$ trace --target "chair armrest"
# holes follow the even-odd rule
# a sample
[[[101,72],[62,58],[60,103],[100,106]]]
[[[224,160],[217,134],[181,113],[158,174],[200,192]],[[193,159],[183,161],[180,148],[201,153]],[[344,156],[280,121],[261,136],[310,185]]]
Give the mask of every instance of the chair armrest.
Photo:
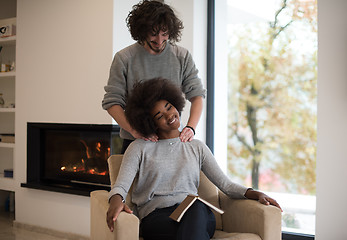
[[[281,240],[281,211],[277,207],[264,205],[255,200],[241,199],[237,200],[231,199],[223,193],[219,192],[221,208],[226,212],[222,215],[223,227],[223,231],[229,232],[233,232],[254,233],[259,235],[262,240]]]
[[[105,240],[139,240],[139,219],[135,215],[124,212],[120,213],[115,223],[113,232],[110,231],[107,225],[106,220],[106,216],[109,205],[108,200],[108,192],[104,190],[99,190],[91,192],[91,224],[90,231],[91,239],[94,240],[102,239]]]
[[[118,217],[115,223],[114,230],[115,235],[116,235],[115,239],[120,240],[139,240],[139,226],[140,222],[138,218],[133,214],[130,214],[125,212],[121,212]]]

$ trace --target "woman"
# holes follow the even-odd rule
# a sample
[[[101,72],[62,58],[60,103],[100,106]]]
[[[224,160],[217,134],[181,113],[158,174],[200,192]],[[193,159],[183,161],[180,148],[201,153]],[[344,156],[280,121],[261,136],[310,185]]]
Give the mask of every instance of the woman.
[[[138,139],[131,143],[124,155],[123,160],[117,180],[110,193],[110,204],[107,216],[108,227],[113,231],[113,224],[121,211],[132,212],[123,202],[133,181],[134,185],[132,196],[132,201],[136,206],[136,212],[141,221],[140,228],[144,239],[209,239],[213,236],[215,229],[215,220],[214,215],[208,207],[197,200],[186,213],[179,224],[169,218],[170,213],[190,194],[197,195],[200,174],[200,170],[222,191],[231,198],[245,198],[259,200],[262,204],[279,206],[277,202],[263,193],[243,186],[233,182],[224,174],[217,164],[213,155],[206,145],[200,141],[195,139],[190,142],[183,142],[179,140],[180,113],[183,109],[185,102],[180,89],[169,81],[164,79],[152,79],[136,85],[128,99],[128,103],[125,113],[128,120],[132,127],[145,136],[156,134],[160,140],[156,142],[146,141]]]

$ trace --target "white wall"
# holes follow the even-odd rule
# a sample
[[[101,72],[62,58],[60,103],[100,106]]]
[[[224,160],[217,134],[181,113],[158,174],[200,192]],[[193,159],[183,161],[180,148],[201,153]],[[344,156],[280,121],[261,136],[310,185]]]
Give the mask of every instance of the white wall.
[[[134,43],[135,42],[132,38],[128,29],[126,25],[126,19],[133,6],[139,2],[138,0],[126,0],[128,1],[120,0],[114,0],[114,5],[113,26],[113,55],[118,51]]]
[[[104,92],[103,87],[106,83],[114,52],[132,43],[130,36],[125,24],[125,18],[136,0],[127,1],[121,0],[105,0],[101,2],[97,0],[30,0],[17,0],[17,48],[16,107],[16,145],[14,170],[16,185],[16,221],[22,223],[88,236],[90,229],[90,210],[89,197],[80,196],[22,188],[19,184],[26,181],[26,122],[90,123],[111,123],[111,117],[100,107]],[[200,72],[200,76],[205,84],[206,72],[206,0],[173,0],[169,3],[176,9],[185,25],[181,45],[189,49],[192,53]],[[197,132],[200,139],[205,140],[205,116],[202,116]]]
[[[17,25],[18,30],[17,51],[16,102],[16,140],[15,161],[16,201],[16,221],[89,236],[89,198],[85,197],[20,188],[20,183],[26,181],[26,122],[31,121],[93,123],[110,123],[111,119],[101,108],[100,104],[103,94],[103,87],[107,80],[109,68],[113,56],[112,35],[112,17],[113,5],[112,0],[103,1],[103,5],[97,0],[48,0],[18,0]],[[347,67],[347,30],[345,26],[347,18],[344,12],[347,8],[347,2],[343,0],[318,0],[319,14],[318,118],[317,187],[317,217],[316,240],[335,239],[343,239],[347,233],[344,225],[347,214],[345,203],[347,196],[345,189],[347,163],[345,155],[347,130]],[[195,0],[172,0],[168,1],[179,13],[185,25],[181,45],[191,50],[205,84],[206,48],[206,0],[202,2]],[[204,117],[199,125],[199,132],[204,132],[205,126]],[[125,27],[124,18],[118,18],[115,23]],[[128,32],[123,30],[119,39],[128,39]]]
[[[15,192],[16,206],[16,221],[23,223],[89,236],[90,216],[89,211],[89,197],[77,196],[73,195],[21,188],[19,184],[26,181],[26,122],[90,123],[111,123],[111,117],[100,107],[104,92],[103,87],[106,83],[109,69],[112,58],[112,34],[113,0],[104,0],[101,5],[100,0],[30,0],[18,0],[17,7],[17,58],[16,65],[17,69],[16,86],[16,141],[14,175],[17,188]]]
[[[192,55],[196,65],[199,70],[199,76],[202,80],[204,86],[206,87],[206,76],[207,32],[207,0],[165,0],[164,2],[172,7],[178,16],[182,20],[184,27],[182,34],[182,39],[177,44],[188,49]],[[133,5],[138,3],[138,0],[131,0],[125,1],[119,0],[115,0],[114,9],[114,38],[113,43],[114,49],[114,53],[131,44],[134,43],[126,26],[125,19],[127,16]],[[206,136],[205,132],[206,124],[206,114],[205,107],[196,130],[196,134],[195,138],[205,141]],[[185,108],[182,114],[182,124],[186,124],[189,116],[190,102],[187,100]]]
[[[337,239],[346,239],[347,234],[346,223],[347,210],[346,205],[347,193],[346,188],[347,164],[346,145],[347,127],[347,30],[346,26],[347,22],[347,1],[341,0],[319,0],[318,3],[318,136],[317,159],[317,194],[316,227],[316,240]]]
[[[207,54],[207,0],[165,0],[165,3],[173,7],[176,12],[178,17],[182,20],[184,27],[181,41],[177,44],[186,48],[190,51],[192,55],[196,65],[199,71],[199,75],[205,88],[207,87],[206,80],[206,66],[207,62],[206,58]],[[205,142],[206,136],[206,110],[206,100],[204,100],[204,109],[200,120],[196,130],[196,134],[195,138],[199,139]],[[182,114],[182,124],[186,124],[189,116],[190,103],[187,101],[184,112]]]

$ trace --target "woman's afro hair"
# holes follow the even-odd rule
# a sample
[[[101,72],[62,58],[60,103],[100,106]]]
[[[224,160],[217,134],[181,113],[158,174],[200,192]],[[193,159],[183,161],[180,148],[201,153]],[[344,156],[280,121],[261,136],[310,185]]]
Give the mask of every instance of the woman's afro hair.
[[[181,113],[184,107],[185,103],[185,99],[182,92],[180,87],[166,79],[160,78],[154,78],[156,79],[144,80],[139,82],[134,85],[133,89],[128,97],[125,112],[126,117],[130,125],[138,132],[147,137],[151,135],[156,133],[156,127],[151,112],[154,106],[158,101],[162,100],[166,100],[176,108],[179,113]]]

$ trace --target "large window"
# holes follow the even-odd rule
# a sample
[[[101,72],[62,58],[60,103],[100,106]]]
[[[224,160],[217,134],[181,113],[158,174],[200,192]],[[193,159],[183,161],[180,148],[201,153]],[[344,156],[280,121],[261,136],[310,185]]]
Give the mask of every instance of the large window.
[[[284,209],[282,225],[283,231],[315,235],[315,186],[317,97],[317,2],[313,0],[219,0],[214,3],[214,75],[214,134],[213,149],[217,159],[225,171],[232,179],[250,187],[264,191],[277,200]]]

